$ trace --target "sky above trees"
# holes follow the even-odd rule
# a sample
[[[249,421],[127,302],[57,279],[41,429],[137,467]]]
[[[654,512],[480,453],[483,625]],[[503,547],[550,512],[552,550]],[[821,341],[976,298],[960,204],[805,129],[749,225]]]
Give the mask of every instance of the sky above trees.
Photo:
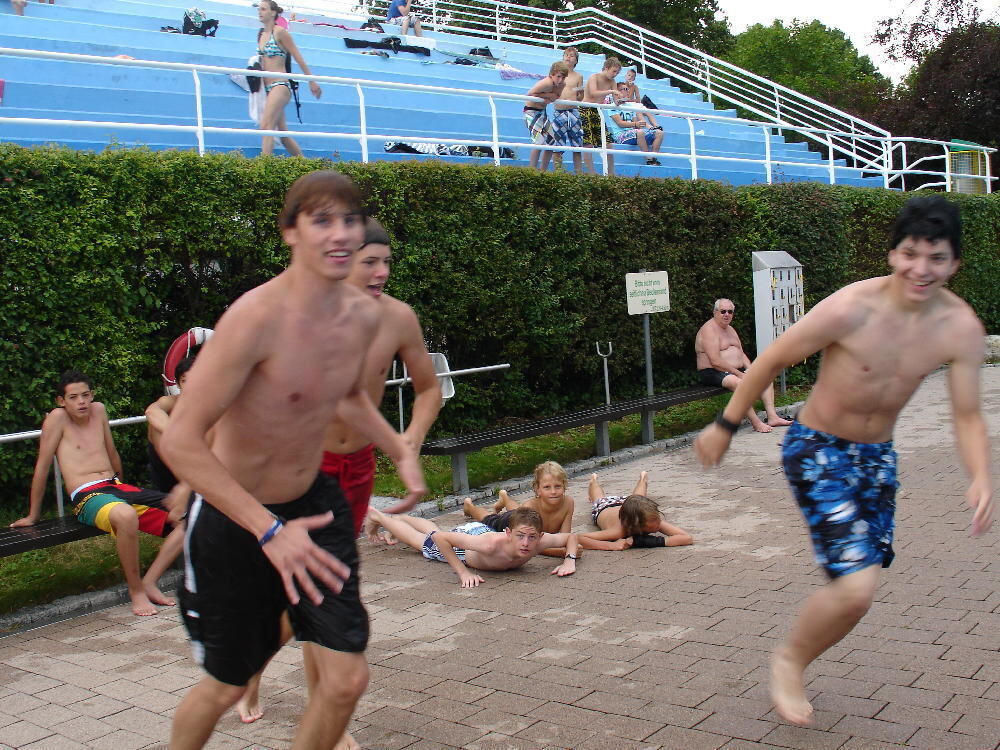
[[[733,35],[739,34],[754,24],[770,25],[775,18],[784,21],[786,26],[794,19],[806,22],[818,20],[828,27],[841,30],[850,39],[861,54],[869,57],[884,75],[898,83],[912,66],[908,63],[898,63],[887,59],[881,46],[873,43],[872,39],[879,21],[906,10],[912,0],[773,0],[717,0],[719,7],[728,19]],[[984,19],[1000,21],[1000,0],[985,0],[980,3]]]

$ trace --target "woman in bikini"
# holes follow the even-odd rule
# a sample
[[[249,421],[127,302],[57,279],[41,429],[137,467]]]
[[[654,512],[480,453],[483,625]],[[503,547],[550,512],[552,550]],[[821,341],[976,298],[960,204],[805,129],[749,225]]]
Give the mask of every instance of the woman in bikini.
[[[293,58],[306,75],[312,74],[288,30],[276,24],[276,20],[283,10],[274,0],[259,0],[258,13],[262,28],[258,33],[258,51],[262,70],[283,73],[287,71],[286,62],[289,57]],[[266,101],[259,127],[264,130],[288,130],[284,110],[292,95],[290,79],[264,78],[262,82],[266,93]],[[292,137],[281,137],[282,144],[292,156],[302,156],[302,150]],[[261,154],[273,154],[274,140],[273,136],[263,136]],[[309,81],[310,92],[319,100],[322,88],[314,81]]]

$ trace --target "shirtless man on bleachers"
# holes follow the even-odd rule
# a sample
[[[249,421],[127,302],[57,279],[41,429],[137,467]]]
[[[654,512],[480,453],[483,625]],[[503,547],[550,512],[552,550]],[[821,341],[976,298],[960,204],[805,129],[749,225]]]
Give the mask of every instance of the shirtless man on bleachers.
[[[28,515],[12,523],[12,527],[32,526],[38,522],[53,456],[57,457],[74,512],[80,522],[110,533],[115,539],[134,614],[147,617],[158,612],[155,605],[170,606],[175,602],[157,588],[157,581],[177,556],[183,546],[183,532],[169,522],[164,504],[165,493],[138,488],[121,482],[122,464],[111,434],[110,425],[104,404],[94,401],[92,381],[81,372],[70,370],[62,375],[56,397],[58,407],[48,414],[42,425],[39,450],[31,486]],[[138,534],[140,530],[166,539],[145,576],[140,577]]]
[[[734,303],[728,299],[722,298],[715,301],[713,308],[713,317],[703,325],[696,336],[695,345],[698,372],[702,384],[722,387],[735,392],[751,362],[744,351],[737,331],[731,325],[735,311]],[[770,432],[774,426],[790,426],[792,422],[779,416],[775,410],[774,389],[771,383],[761,395],[767,416],[767,423],[761,421],[753,407],[746,414],[756,432]]]

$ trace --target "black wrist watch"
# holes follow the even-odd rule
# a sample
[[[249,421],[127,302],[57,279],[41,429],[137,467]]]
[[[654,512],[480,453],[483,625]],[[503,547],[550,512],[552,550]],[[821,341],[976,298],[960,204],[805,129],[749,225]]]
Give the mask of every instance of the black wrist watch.
[[[576,555],[571,554],[567,553],[565,556],[565,559],[570,559],[575,561],[578,559]]]
[[[740,427],[740,423],[735,423],[730,421],[724,417],[723,411],[720,410],[715,417],[714,423],[718,425],[732,434],[736,433]]]

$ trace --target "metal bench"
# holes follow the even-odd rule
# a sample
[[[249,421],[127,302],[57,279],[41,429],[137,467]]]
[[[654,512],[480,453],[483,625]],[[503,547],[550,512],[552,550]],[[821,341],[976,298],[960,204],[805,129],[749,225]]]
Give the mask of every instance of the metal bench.
[[[466,457],[468,453],[486,447],[508,443],[531,437],[558,432],[572,428],[591,424],[595,426],[596,455],[603,456],[611,455],[608,422],[632,414],[643,414],[643,443],[652,443],[651,413],[672,406],[730,393],[722,388],[701,385],[581,410],[509,426],[498,427],[470,434],[427,441],[421,449],[424,455],[451,455],[453,486],[455,493],[469,492],[469,484]]]
[[[0,558],[32,550],[46,548],[105,534],[99,529],[82,524],[73,516],[40,521],[33,526],[14,528],[4,527],[0,528]]]

